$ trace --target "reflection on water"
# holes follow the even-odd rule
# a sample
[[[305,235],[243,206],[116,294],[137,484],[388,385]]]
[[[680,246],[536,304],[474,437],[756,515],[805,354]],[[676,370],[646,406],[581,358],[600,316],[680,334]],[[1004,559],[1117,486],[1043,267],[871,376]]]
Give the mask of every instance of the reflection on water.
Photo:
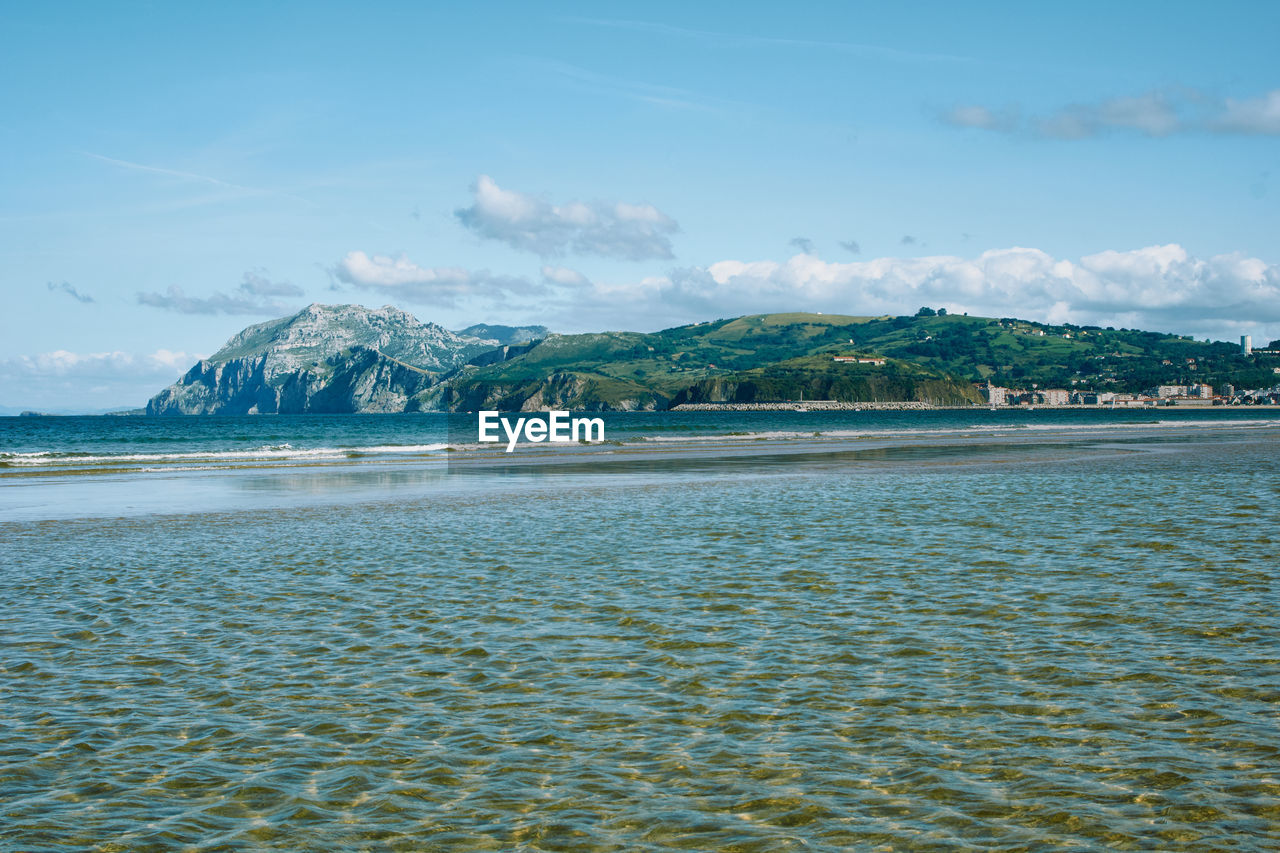
[[[726,461],[653,457],[590,469],[490,470],[470,477],[401,468],[221,477],[235,501],[215,513],[0,523],[0,838],[17,849],[405,849],[653,850],[1034,849],[1262,849],[1280,845],[1280,626],[1273,522],[1280,514],[1280,478],[1270,443],[1102,446],[1052,441],[1018,447],[987,444],[959,453],[905,447]],[[285,500],[319,492],[348,501]]]
[[[339,494],[349,499],[380,495],[409,488],[428,486],[443,483],[448,473],[443,463],[435,464],[428,463],[390,469],[374,468],[328,468],[316,471],[299,471],[295,469],[265,474],[256,471],[251,474],[228,478],[230,487],[248,492],[265,492],[299,496]]]
[[[171,468],[148,471],[61,470],[0,481],[0,518],[23,520],[227,511],[244,506],[246,499],[259,508],[376,501],[406,501],[431,495],[440,500],[474,488],[570,488],[608,476],[611,482],[657,481],[669,485],[688,477],[785,474],[811,469],[874,467],[880,465],[965,465],[1057,460],[1123,453],[1158,452],[1162,443],[1238,439],[1229,429],[1218,435],[1168,436],[1142,432],[1124,440],[1102,439],[1081,432],[1026,434],[999,442],[990,436],[889,437],[758,442],[700,443],[694,446],[624,447],[541,447],[512,454],[492,450],[479,452],[267,465],[222,466],[214,469]],[[468,482],[452,482],[455,474]]]

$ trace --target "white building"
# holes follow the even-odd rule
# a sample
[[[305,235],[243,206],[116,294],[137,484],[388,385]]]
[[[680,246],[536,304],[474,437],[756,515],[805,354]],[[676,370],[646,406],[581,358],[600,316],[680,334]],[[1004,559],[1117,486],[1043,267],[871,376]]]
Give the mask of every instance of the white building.
[[[1245,355],[1251,355],[1252,353],[1251,335],[1242,335],[1240,339],[1241,343],[1241,352]]]
[[[1057,406],[1068,405],[1070,394],[1066,389],[1044,389],[1041,394],[1045,405]]]

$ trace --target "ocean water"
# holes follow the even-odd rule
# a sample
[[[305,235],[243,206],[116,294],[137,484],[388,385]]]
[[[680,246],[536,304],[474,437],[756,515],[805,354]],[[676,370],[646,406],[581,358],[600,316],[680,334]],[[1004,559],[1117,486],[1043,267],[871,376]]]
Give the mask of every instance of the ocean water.
[[[468,420],[443,416],[182,419],[102,418],[0,419],[0,848],[24,850],[316,849],[421,850],[1173,850],[1280,849],[1280,463],[1280,418],[1267,410],[610,414],[604,446],[478,448]]]

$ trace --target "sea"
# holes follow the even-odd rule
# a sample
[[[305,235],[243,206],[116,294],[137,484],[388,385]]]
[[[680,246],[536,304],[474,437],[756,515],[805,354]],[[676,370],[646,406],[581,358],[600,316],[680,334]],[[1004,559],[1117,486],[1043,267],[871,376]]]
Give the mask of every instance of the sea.
[[[876,850],[1278,850],[1280,833],[1280,406],[1136,410],[991,410],[606,413],[604,442],[502,446],[478,442],[474,415],[0,418],[0,850],[811,851]]]

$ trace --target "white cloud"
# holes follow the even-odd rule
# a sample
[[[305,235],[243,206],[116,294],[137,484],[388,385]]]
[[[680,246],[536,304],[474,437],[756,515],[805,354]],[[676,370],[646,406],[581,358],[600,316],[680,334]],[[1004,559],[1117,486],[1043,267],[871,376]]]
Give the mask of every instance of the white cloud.
[[[260,272],[249,271],[244,274],[241,284],[234,290],[227,292],[215,292],[206,297],[188,296],[180,286],[171,285],[164,294],[155,292],[137,294],[137,303],[180,313],[191,314],[265,315],[276,316],[290,313],[295,309],[274,297],[300,297],[306,293],[301,287],[287,282],[273,282]]]
[[[1115,129],[1136,131],[1145,135],[1156,137],[1166,136],[1184,128],[1185,118],[1179,113],[1183,106],[1156,92],[1134,97],[1109,98],[1097,104],[1072,105],[1048,117],[1036,120],[1034,125],[1038,133],[1049,137],[1071,139],[1094,136],[1104,131]]]
[[[682,269],[630,285],[598,286],[576,298],[571,312],[578,317],[627,318],[655,326],[760,312],[806,310],[859,315],[910,314],[923,305],[987,316],[1017,316],[1024,319],[1130,327],[1227,338],[1246,332],[1261,338],[1280,337],[1280,267],[1236,254],[1199,259],[1173,244],[1126,251],[1106,251],[1070,261],[1030,248],[996,249],[971,258],[948,256],[876,259],[863,262],[833,263],[800,253],[783,262],[724,260],[707,266]]]
[[[403,255],[396,258],[380,255],[370,256],[362,251],[351,251],[336,266],[336,273],[342,281],[359,286],[387,288],[431,284],[465,279],[465,270],[450,268],[424,268],[410,261]]]
[[[544,265],[541,269],[542,278],[549,283],[569,287],[582,287],[590,284],[589,280],[581,273],[568,267]]]
[[[670,239],[680,228],[674,220],[651,205],[620,202],[591,202],[573,201],[557,206],[536,197],[499,187],[489,176],[481,174],[473,188],[473,205],[454,212],[459,222],[482,238],[497,240],[514,248],[549,257],[570,253],[602,256],[630,260],[667,259],[674,257]]]
[[[965,105],[956,107],[942,115],[943,121],[954,126],[992,130],[1010,130],[1017,126],[1018,119],[1017,113],[1013,110],[1003,111],[996,111],[980,105]]]
[[[261,272],[250,271],[245,273],[241,284],[238,289],[242,293],[263,297],[276,296],[296,297],[304,295],[304,290],[300,287],[288,282],[278,282],[270,280]]]
[[[92,303],[96,301],[91,295],[81,292],[67,281],[57,282],[46,282],[47,289],[52,292],[62,292],[68,295],[77,301],[83,303]]]
[[[1015,106],[999,112],[978,104],[961,105],[941,114],[941,120],[954,126],[1008,133],[1023,133],[1055,139],[1084,139],[1110,132],[1134,132],[1151,137],[1163,137],[1181,133],[1202,132],[1231,134],[1280,135],[1280,90],[1274,90],[1259,97],[1245,99],[1221,98],[1193,90],[1181,89],[1102,99],[1096,102],[1071,104],[1050,113],[1024,120]]]
[[[541,287],[521,277],[496,275],[486,270],[474,271],[459,267],[422,267],[403,256],[369,255],[362,251],[351,251],[331,269],[335,278],[344,283],[408,301],[448,307],[456,305],[459,299],[469,297],[499,298],[509,294],[527,294],[541,292]]]
[[[133,353],[122,351],[82,353],[65,350],[58,350],[0,360],[0,386],[4,391],[0,405],[54,410],[140,406],[161,388],[173,382],[205,355],[159,348],[152,353]]]
[[[125,372],[140,374],[168,374],[176,370],[185,370],[203,357],[182,351],[175,351],[162,348],[148,354],[139,354],[120,351],[89,353],[78,353],[66,350],[57,350],[30,356],[22,356],[0,362],[5,376],[22,375],[32,377],[58,377],[72,375],[84,377],[111,378]]]
[[[1229,99],[1225,101],[1223,110],[1216,123],[1217,128],[1224,131],[1248,134],[1280,135],[1280,89],[1274,90],[1259,98],[1241,100]]]

